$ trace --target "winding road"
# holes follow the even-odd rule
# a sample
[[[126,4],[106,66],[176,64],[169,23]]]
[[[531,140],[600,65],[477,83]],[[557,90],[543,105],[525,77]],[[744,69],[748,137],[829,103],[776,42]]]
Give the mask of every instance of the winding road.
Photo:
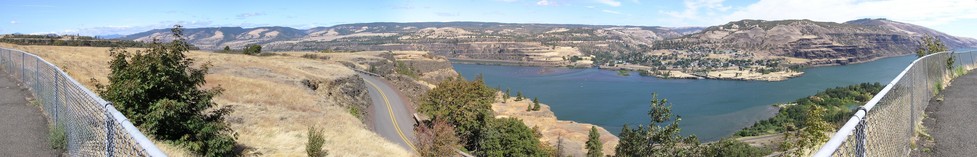
[[[398,144],[412,152],[416,152],[416,149],[412,142],[415,140],[413,128],[415,124],[411,111],[407,108],[408,99],[405,98],[386,81],[380,78],[361,73],[359,75],[365,82],[372,100],[371,113],[372,124],[374,125],[374,131],[386,139],[390,141]]]

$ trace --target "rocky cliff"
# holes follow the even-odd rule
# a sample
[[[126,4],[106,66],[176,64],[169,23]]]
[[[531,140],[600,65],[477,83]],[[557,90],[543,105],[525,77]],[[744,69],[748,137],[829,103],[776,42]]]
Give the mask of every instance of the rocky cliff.
[[[925,35],[934,36],[939,38],[952,48],[965,48],[977,46],[975,39],[951,36],[941,32],[915,25],[882,19],[862,19],[843,23],[823,22],[804,20],[782,20],[778,21],[748,20],[735,21],[722,25],[707,28],[700,32],[669,40],[666,42],[677,43],[678,47],[690,47],[684,45],[693,45],[715,50],[730,50],[750,52],[761,56],[766,55],[812,59],[812,64],[841,64],[875,59],[881,57],[900,55],[913,53],[917,47],[919,38]]]

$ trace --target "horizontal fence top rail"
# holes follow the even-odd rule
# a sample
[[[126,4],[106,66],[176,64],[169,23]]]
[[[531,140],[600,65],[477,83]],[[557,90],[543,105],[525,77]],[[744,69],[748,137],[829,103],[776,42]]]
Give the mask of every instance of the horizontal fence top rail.
[[[868,113],[880,103],[880,101],[888,95],[898,83],[904,79],[910,70],[917,66],[928,66],[928,64],[917,64],[920,62],[938,55],[942,55],[950,53],[951,56],[953,52],[941,52],[930,54],[918,58],[911,63],[903,70],[878,93],[863,106],[855,112],[853,116],[841,127],[831,137],[813,156],[818,157],[829,157],[835,154],[836,151],[848,140],[849,136],[853,136],[857,126],[860,125],[865,125],[863,122]],[[854,155],[857,156],[861,156],[865,154]]]
[[[97,104],[96,108],[101,108],[101,113],[85,116],[102,116],[110,118],[105,120],[106,127],[114,126],[120,128],[102,128],[108,131],[109,135],[103,135],[107,144],[106,148],[102,148],[108,156],[113,156],[113,152],[126,150],[114,150],[110,147],[116,144],[112,140],[119,140],[108,136],[125,136],[121,140],[132,140],[130,141],[117,141],[121,144],[126,143],[135,143],[135,147],[139,147],[137,151],[141,152],[139,156],[144,156],[165,157],[166,155],[147,137],[141,132],[120,112],[110,103],[100,97],[92,91],[88,89],[57,66],[34,54],[19,50],[0,47],[0,61],[5,62],[1,65],[6,65],[8,74],[12,75],[19,72],[20,76],[14,76],[13,78],[22,82],[39,100],[41,95],[53,95],[54,99],[79,97],[93,101]],[[58,90],[63,90],[67,87],[77,91],[76,95],[58,95]],[[66,102],[57,105],[64,105],[63,109],[78,108],[70,105],[85,105],[78,102]],[[29,74],[32,79],[28,79],[24,76],[29,67],[35,74]],[[67,81],[67,83],[49,82],[37,81],[40,79],[47,81],[55,80],[62,81]],[[54,92],[42,89],[34,89],[41,87],[55,88]],[[121,134],[117,133],[113,134],[113,129],[121,129],[125,132]],[[38,73],[52,73],[56,76],[48,75],[40,76]],[[87,156],[90,154],[71,154],[71,156]],[[75,152],[69,151],[69,153],[91,153],[89,152]],[[49,69],[46,71],[41,71],[41,69]],[[44,111],[47,112],[59,112],[57,111]],[[54,122],[60,123],[55,118]],[[35,60],[32,62],[26,62],[29,60]],[[19,63],[19,65],[12,63],[14,62]],[[58,88],[58,86],[68,86]],[[67,125],[76,125],[74,124],[64,124]],[[18,67],[18,69],[12,69]]]

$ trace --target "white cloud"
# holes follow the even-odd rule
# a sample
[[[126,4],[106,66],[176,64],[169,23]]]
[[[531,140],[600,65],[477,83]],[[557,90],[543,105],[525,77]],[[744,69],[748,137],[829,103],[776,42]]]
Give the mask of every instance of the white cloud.
[[[540,0],[535,4],[542,6],[548,6],[553,4],[548,0]]]
[[[707,15],[714,14],[717,12],[723,12],[729,10],[731,7],[722,4],[724,0],[684,0],[685,10],[678,12],[674,11],[664,12],[665,14],[681,20],[696,20],[700,19],[700,14],[706,13]]]
[[[172,28],[173,25],[177,24],[181,25],[185,28],[213,27],[216,26],[210,21],[164,21],[159,23],[150,25],[132,26],[127,25],[121,26],[116,26],[94,27],[84,28],[70,29],[64,30],[60,32],[36,32],[31,34],[77,34],[90,36],[99,35],[103,35],[120,34],[125,35],[137,33],[157,29]]]
[[[612,14],[616,14],[621,15],[622,13],[618,11],[608,10],[604,9],[606,10],[600,10],[603,12]]]
[[[251,12],[249,13],[244,13],[236,15],[236,18],[239,19],[244,19],[257,16],[261,16],[265,15],[265,13],[257,12]]]
[[[11,24],[17,24],[18,22],[14,20],[9,22]]]
[[[809,19],[819,21],[825,21],[842,22],[862,18],[884,18],[926,26],[935,26],[953,21],[977,19],[977,0],[947,0],[931,1],[909,0],[875,0],[871,1],[851,0],[819,0],[815,1],[807,0],[761,0],[756,3],[747,6],[715,20],[722,21],[729,21],[743,19],[759,19],[770,20],[793,19]]]
[[[611,6],[616,7],[621,6],[621,2],[620,2],[616,0],[596,0],[597,2]]]

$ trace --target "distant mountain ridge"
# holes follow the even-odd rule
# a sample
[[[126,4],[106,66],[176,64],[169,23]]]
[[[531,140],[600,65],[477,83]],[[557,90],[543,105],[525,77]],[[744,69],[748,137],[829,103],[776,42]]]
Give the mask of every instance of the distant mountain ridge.
[[[600,25],[550,24],[523,24],[480,22],[428,22],[406,23],[376,22],[378,23],[367,23],[345,24],[328,27],[318,27],[302,30],[286,27],[260,27],[252,28],[230,27],[188,28],[183,31],[189,42],[203,49],[218,49],[228,46],[232,48],[241,48],[248,44],[259,44],[274,50],[299,50],[326,49],[330,47],[307,46],[312,42],[332,42],[344,39],[349,39],[357,41],[372,40],[386,40],[391,37],[405,40],[416,39],[440,39],[455,38],[461,36],[470,36],[474,38],[493,36],[506,36],[528,40],[534,38],[575,38],[572,36],[587,36],[594,37],[594,31],[600,31],[605,38],[617,38],[621,36],[635,36],[628,39],[646,42],[676,37],[698,31],[700,27],[671,28],[652,26],[622,26]],[[158,29],[124,36],[119,39],[133,40],[148,42],[154,39],[167,40],[173,39],[168,29]],[[641,32],[640,37],[623,33],[611,34],[611,30],[624,30],[628,32]],[[544,34],[555,34],[580,30],[580,34],[552,35],[548,37],[540,36]],[[519,39],[503,39],[507,40],[521,40]]]
[[[883,19],[860,19],[842,23],[801,20],[742,20],[705,28],[699,27],[685,27],[677,28],[650,26],[581,25],[571,24],[525,24],[482,22],[432,22],[398,23],[387,22],[344,24],[328,27],[318,27],[307,29],[297,29],[286,27],[260,27],[252,28],[230,27],[192,28],[184,29],[184,34],[190,43],[202,49],[222,49],[225,45],[238,50],[249,44],[258,44],[272,51],[305,50],[411,50],[430,51],[453,58],[464,58],[498,60],[533,61],[526,53],[541,53],[554,51],[562,47],[584,54],[610,53],[615,55],[656,50],[672,50],[697,51],[703,48],[718,50],[737,50],[754,52],[758,54],[813,59],[826,59],[848,59],[852,61],[868,60],[881,57],[912,53],[915,49],[919,38],[924,35],[932,35],[942,40],[953,48],[977,47],[977,39],[953,36],[921,26]],[[173,39],[168,29],[158,29],[124,36],[119,39],[144,41]]]
[[[754,20],[743,20],[730,22],[726,24],[705,28],[700,32],[676,38],[668,39],[661,43],[673,43],[669,46],[678,45],[676,49],[689,45],[723,50],[730,49],[752,52],[763,55],[769,55],[813,59],[815,64],[829,64],[865,61],[883,57],[913,53],[917,47],[919,38],[927,35],[936,37],[952,48],[970,48],[977,47],[977,39],[953,36],[921,26],[884,19],[860,19],[843,23],[825,22],[820,22],[808,20],[780,20],[776,21]]]

